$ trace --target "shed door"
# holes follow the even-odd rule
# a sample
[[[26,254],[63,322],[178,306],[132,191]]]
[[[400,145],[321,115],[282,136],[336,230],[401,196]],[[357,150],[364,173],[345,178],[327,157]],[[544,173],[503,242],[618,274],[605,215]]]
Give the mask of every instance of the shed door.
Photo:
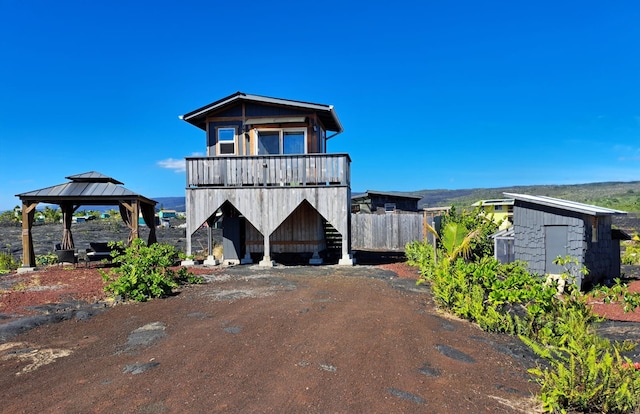
[[[563,257],[567,255],[568,249],[568,226],[557,225],[553,226],[545,226],[545,256],[546,260],[545,273],[550,274],[559,274],[563,272],[563,268],[553,263],[554,260],[559,256]]]

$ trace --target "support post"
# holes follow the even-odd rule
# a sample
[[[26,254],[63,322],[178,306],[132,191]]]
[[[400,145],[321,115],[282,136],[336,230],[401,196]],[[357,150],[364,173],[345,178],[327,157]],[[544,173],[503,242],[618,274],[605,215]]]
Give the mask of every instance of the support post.
[[[36,202],[29,203],[23,202],[22,209],[22,236],[23,258],[23,268],[35,268],[36,264],[35,257],[32,234],[32,225],[35,214],[35,209],[38,203]]]

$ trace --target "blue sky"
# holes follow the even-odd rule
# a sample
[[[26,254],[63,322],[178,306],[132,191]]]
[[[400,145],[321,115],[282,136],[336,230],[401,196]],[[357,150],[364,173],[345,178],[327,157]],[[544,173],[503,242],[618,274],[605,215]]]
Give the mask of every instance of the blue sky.
[[[0,0],[0,212],[20,204],[16,194],[66,182],[66,176],[95,170],[124,182],[126,187],[147,197],[184,196],[184,157],[205,152],[205,133],[177,117],[237,91],[333,105],[346,131],[328,142],[328,152],[348,152],[352,159],[352,190],[404,191],[640,180],[640,3],[633,1],[599,2],[593,1],[325,1],[321,2],[267,1],[220,2]]]

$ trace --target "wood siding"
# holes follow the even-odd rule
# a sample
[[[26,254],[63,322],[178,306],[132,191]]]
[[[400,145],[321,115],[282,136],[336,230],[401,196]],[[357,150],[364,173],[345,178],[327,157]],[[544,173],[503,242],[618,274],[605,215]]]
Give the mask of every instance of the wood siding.
[[[374,250],[397,251],[404,251],[406,243],[423,240],[423,224],[424,216],[420,213],[414,214],[351,214],[351,223],[352,248],[358,250]]]
[[[324,236],[324,230],[321,216],[308,203],[302,202],[270,236],[270,247],[271,253],[310,253],[323,251],[326,247]],[[250,224],[246,226],[245,236],[246,242],[246,249],[252,253],[262,253],[264,241],[262,234]]]
[[[283,244],[285,240],[282,233],[273,234],[288,220],[289,224],[283,225],[282,232],[307,224],[314,224],[306,233],[300,247],[290,247],[296,251],[303,248],[310,252],[307,241],[313,241],[316,228],[315,221],[309,222],[308,205],[314,209],[317,219],[321,216],[334,226],[343,237],[343,254],[348,254],[350,250],[350,188],[346,186],[314,186],[300,187],[273,186],[269,187],[244,187],[236,188],[206,187],[186,188],[187,234],[191,234],[210,218],[226,202],[230,203],[259,233]],[[302,224],[294,223],[298,219],[304,220]],[[304,205],[301,212],[295,210]],[[291,243],[296,239],[290,239]]]
[[[190,157],[186,158],[187,187],[200,187],[217,186],[232,187],[255,186],[294,186],[321,185],[339,185],[348,186],[350,182],[350,160],[347,154],[306,154],[304,155],[283,155],[261,156]]]

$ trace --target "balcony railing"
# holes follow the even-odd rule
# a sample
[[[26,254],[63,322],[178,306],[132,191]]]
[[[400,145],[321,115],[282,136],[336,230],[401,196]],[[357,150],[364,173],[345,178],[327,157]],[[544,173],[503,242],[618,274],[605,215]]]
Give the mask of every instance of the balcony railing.
[[[187,187],[214,186],[232,187],[255,186],[305,186],[350,185],[350,158],[348,154],[305,154],[299,155],[241,156],[186,157]]]

